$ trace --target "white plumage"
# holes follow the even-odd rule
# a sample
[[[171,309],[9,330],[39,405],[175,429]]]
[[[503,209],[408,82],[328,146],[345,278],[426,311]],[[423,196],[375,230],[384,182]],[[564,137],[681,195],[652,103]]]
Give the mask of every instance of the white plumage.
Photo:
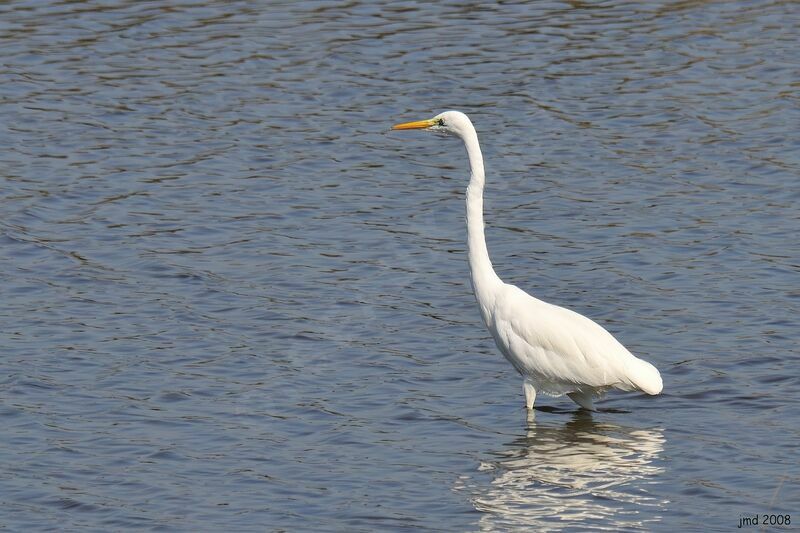
[[[517,287],[501,281],[494,271],[489,258],[484,236],[483,211],[484,166],[476,132],[468,116],[456,111],[447,111],[427,120],[398,124],[393,129],[424,129],[456,135],[464,141],[470,163],[471,177],[467,192],[467,218],[469,261],[473,288],[482,318],[504,356],[524,378],[524,390],[527,408],[532,409],[537,391],[556,396],[566,394],[581,407],[594,410],[593,400],[612,388],[629,391],[639,390],[651,395],[660,394],[663,385],[659,372],[653,365],[634,356],[606,330],[588,318],[570,310],[538,300]]]

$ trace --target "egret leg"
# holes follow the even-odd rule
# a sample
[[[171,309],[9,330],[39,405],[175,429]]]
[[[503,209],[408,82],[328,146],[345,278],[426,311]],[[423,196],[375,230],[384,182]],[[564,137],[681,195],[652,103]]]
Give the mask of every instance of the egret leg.
[[[536,391],[532,383],[526,380],[523,383],[523,388],[525,396],[526,403],[526,407],[528,410],[532,410],[536,397]]]
[[[591,392],[581,391],[577,391],[573,392],[567,393],[568,397],[582,408],[592,411],[596,410],[593,404],[593,395]]]

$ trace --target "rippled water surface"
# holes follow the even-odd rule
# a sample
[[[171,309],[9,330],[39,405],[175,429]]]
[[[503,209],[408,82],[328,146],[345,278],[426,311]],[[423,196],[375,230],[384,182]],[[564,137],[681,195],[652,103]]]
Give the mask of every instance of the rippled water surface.
[[[792,1],[441,3],[397,2],[29,2],[0,5],[0,276],[2,352],[0,364],[0,529],[246,531],[505,530],[729,530],[754,513],[788,516],[800,525],[800,391],[800,278],[799,5]],[[499,354],[482,326],[468,280],[463,206],[468,167],[459,141],[413,132],[388,132],[395,122],[427,118],[449,107],[468,112],[479,130],[487,163],[486,218],[490,252],[501,277],[546,300],[573,308],[605,325],[632,351],[659,366],[666,386],[661,397],[613,392],[593,415],[579,413],[568,399],[540,397],[535,418],[525,417],[520,378]]]

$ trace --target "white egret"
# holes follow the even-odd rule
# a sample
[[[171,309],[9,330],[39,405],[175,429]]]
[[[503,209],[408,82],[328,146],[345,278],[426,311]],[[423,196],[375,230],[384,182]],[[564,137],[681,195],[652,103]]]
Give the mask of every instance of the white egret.
[[[468,248],[468,256],[472,285],[482,319],[504,356],[524,378],[523,386],[527,410],[533,408],[537,392],[555,396],[566,394],[581,407],[594,411],[593,401],[612,388],[629,391],[638,390],[651,395],[660,394],[663,386],[659,372],[653,365],[634,356],[605,329],[590,319],[573,311],[536,299],[517,287],[503,282],[494,271],[489,257],[484,234],[483,209],[483,194],[485,179],[483,160],[476,131],[467,115],[457,111],[447,111],[430,119],[394,125],[395,130],[421,129],[454,135],[461,138],[466,148],[471,174],[470,181],[466,191]]]

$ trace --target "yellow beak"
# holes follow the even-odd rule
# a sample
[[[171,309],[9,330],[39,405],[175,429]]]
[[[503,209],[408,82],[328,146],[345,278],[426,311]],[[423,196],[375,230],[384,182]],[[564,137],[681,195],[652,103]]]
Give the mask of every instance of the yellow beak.
[[[391,128],[394,130],[421,129],[428,128],[434,126],[436,123],[436,121],[432,119],[427,119],[429,120],[424,120],[412,122],[403,123],[395,125]]]

